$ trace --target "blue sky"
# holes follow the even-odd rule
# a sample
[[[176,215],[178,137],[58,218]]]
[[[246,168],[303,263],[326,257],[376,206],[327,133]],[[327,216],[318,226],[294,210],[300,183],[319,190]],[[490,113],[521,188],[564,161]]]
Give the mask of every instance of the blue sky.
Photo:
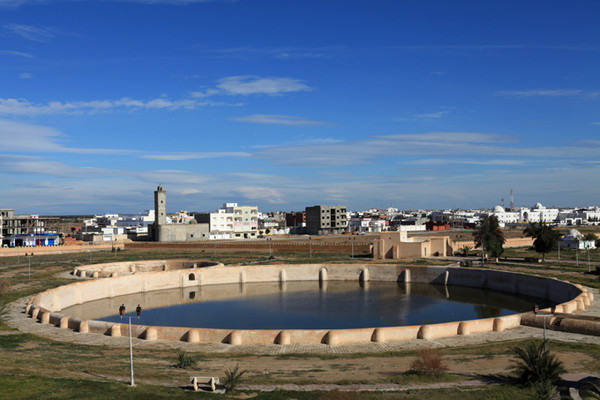
[[[516,206],[576,206],[600,204],[600,1],[568,1],[239,0],[235,1],[135,0],[0,0],[0,208],[44,215],[142,211],[153,207],[152,193],[160,182],[168,192],[168,210],[213,211],[226,201],[259,206],[260,211],[299,210],[314,204],[343,204],[354,210],[393,206],[401,209],[492,208],[514,188]]]

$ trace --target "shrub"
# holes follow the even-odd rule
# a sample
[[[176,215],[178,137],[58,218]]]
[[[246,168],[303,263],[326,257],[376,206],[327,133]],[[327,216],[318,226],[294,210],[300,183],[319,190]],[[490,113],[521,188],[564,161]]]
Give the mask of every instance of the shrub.
[[[242,376],[248,371],[246,370],[239,371],[239,364],[234,369],[230,369],[225,371],[226,378],[225,379],[224,384],[227,392],[233,392],[242,379]]]
[[[518,360],[513,361],[513,369],[517,374],[520,382],[527,385],[532,385],[546,381],[550,382],[554,385],[559,381],[561,373],[565,372],[563,363],[544,349],[545,341],[538,346],[533,343],[527,343],[523,349],[519,347],[512,349]]]
[[[185,369],[196,366],[196,361],[191,357],[187,356],[184,352],[180,352],[177,359],[176,368],[180,368]]]
[[[439,376],[443,374],[448,368],[443,364],[441,352],[429,348],[420,350],[419,354],[415,360],[411,363],[410,367],[413,372],[430,376]]]
[[[557,390],[556,386],[548,380],[543,380],[533,384],[533,398],[536,400],[549,400],[560,399],[560,395]]]

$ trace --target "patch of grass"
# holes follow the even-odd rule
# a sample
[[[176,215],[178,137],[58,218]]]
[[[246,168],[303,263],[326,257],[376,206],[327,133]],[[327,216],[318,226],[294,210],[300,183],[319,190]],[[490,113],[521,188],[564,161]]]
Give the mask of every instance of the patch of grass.
[[[416,385],[420,384],[424,385],[433,383],[444,382],[450,382],[465,381],[465,375],[452,374],[448,373],[442,373],[438,375],[429,375],[421,374],[417,372],[413,371],[407,371],[407,372],[400,374],[394,376],[390,378],[389,382],[404,385]]]
[[[23,334],[16,334],[14,335],[0,335],[0,348],[5,349],[14,349],[18,347],[22,344],[26,342],[30,339],[29,335]]]
[[[37,376],[24,377],[0,375],[0,386],[2,390],[0,398],[11,399],[70,399],[74,398],[97,399],[117,398],[125,400],[160,399],[190,399],[189,393],[180,388],[139,384],[133,388],[125,383],[111,382],[103,382],[86,380],[41,377]],[[207,396],[203,395],[203,398],[217,398],[217,396]]]

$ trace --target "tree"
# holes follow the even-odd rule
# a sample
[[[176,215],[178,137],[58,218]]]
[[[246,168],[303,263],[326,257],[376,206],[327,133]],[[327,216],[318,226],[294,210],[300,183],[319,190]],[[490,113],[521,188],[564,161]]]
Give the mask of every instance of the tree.
[[[528,227],[523,232],[527,237],[531,237],[535,239],[533,245],[536,252],[542,255],[542,260],[545,261],[545,254],[557,249],[558,243],[561,236],[560,232],[554,230],[551,226],[547,225],[542,222],[536,223],[530,223]]]
[[[544,341],[539,346],[531,342],[526,344],[524,348],[517,347],[512,350],[518,359],[513,361],[513,370],[517,373],[519,381],[526,385],[534,385],[542,382],[547,381],[554,385],[557,384],[560,378],[560,374],[566,372],[563,363],[557,358],[544,349]]]
[[[505,242],[504,234],[500,228],[497,217],[493,215],[485,215],[480,218],[479,224],[473,233],[473,235],[476,247],[482,247],[482,251],[484,251],[492,257],[499,257],[503,252],[503,245]]]

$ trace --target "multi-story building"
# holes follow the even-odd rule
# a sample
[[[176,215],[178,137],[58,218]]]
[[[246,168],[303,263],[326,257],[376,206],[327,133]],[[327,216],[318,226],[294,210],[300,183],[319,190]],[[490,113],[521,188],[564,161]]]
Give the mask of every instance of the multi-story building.
[[[56,245],[61,242],[60,236],[58,232],[58,218],[42,218],[38,215],[19,215],[14,213],[14,209],[0,209],[0,239],[2,246],[10,247],[27,246],[39,246]]]
[[[210,240],[221,239],[239,239],[256,238],[258,234],[258,206],[239,206],[238,203],[224,203],[222,208],[210,213],[200,214],[196,214],[195,217],[198,222],[205,222],[209,224]]]
[[[347,215],[346,206],[333,206],[317,205],[305,208],[306,216],[306,223],[307,233],[310,235],[333,234],[340,234],[347,230]]]

